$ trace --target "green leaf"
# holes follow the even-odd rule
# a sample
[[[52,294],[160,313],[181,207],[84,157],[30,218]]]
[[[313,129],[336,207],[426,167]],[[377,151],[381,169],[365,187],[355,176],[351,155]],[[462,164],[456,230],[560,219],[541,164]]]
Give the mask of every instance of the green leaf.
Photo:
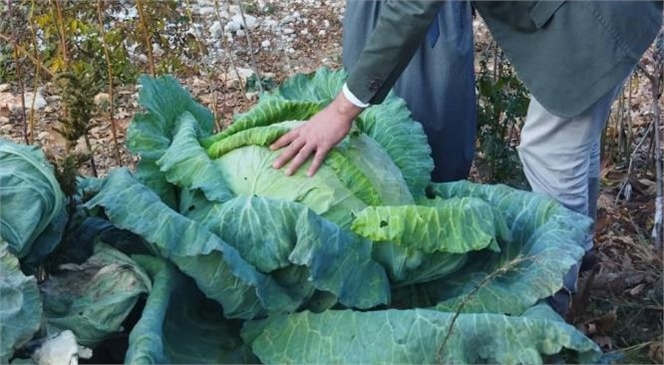
[[[262,363],[297,364],[312,363],[384,364],[483,363],[514,364],[538,364],[547,363],[547,356],[571,351],[579,363],[587,363],[597,360],[601,354],[598,345],[571,326],[555,316],[551,309],[538,307],[517,317],[489,313],[465,314],[445,313],[427,309],[389,310],[362,312],[347,310],[331,310],[318,314],[304,312],[271,317],[265,320],[248,321],[242,334]]]
[[[317,112],[322,109],[323,103],[319,102],[273,99],[262,101],[246,112],[235,116],[232,123],[226,129],[215,135],[204,139],[200,142],[207,150],[211,145],[228,137],[236,133],[258,127],[262,127],[289,120],[307,120]],[[219,156],[224,153],[213,153],[213,155]]]
[[[131,330],[128,341],[129,346],[125,355],[125,364],[164,364],[170,362],[164,350],[163,335],[163,324],[171,298],[172,292],[176,284],[176,271],[169,263],[156,257],[137,255],[132,257],[142,268],[148,272],[152,280],[152,286],[140,319]]]
[[[173,138],[177,119],[186,111],[191,113],[198,122],[199,138],[207,137],[212,133],[214,125],[214,116],[209,110],[194,100],[191,94],[187,91],[172,76],[165,76],[154,78],[144,75],[139,80],[141,87],[138,99],[139,104],[147,110],[145,113],[137,113],[130,124],[127,133],[127,145],[129,150],[140,157],[155,160],[159,159],[170,145]]]
[[[239,335],[240,321],[223,318],[223,310],[218,303],[208,299],[196,288],[196,284],[176,270],[170,263],[156,257],[143,256],[132,257],[148,271],[153,279],[153,288],[149,296],[141,318],[131,331],[129,338],[129,348],[125,357],[125,364],[191,364],[258,363],[249,347],[244,345]]]
[[[251,318],[266,315],[268,311],[292,311],[300,304],[292,298],[270,277],[259,272],[239,255],[237,250],[212,233],[199,223],[189,219],[170,208],[160,201],[157,195],[134,179],[126,168],[116,168],[109,173],[100,192],[87,203],[87,208],[102,207],[111,221],[120,228],[128,230],[143,237],[147,241],[154,245],[160,256],[175,263],[182,272],[193,278],[206,296],[221,303],[228,318]]]
[[[238,197],[224,204],[204,221],[205,226],[237,249],[241,256],[260,271],[266,274],[289,267],[307,267],[307,275],[298,279],[300,285],[307,285],[310,281],[317,290],[330,292],[338,297],[340,302],[347,307],[366,309],[389,303],[389,283],[382,267],[371,259],[371,243],[343,230],[336,225],[322,218],[301,204],[259,197]]]
[[[26,344],[40,328],[43,310],[42,302],[35,276],[26,276],[21,272],[18,259],[10,252],[8,243],[0,238],[0,286],[0,363],[7,364],[16,350]]]
[[[392,91],[381,104],[369,106],[357,117],[356,124],[359,130],[370,137],[383,147],[395,165],[400,169],[412,195],[416,197],[424,196],[426,187],[430,180],[433,169],[433,160],[431,156],[431,149],[421,124],[413,119],[404,100],[399,97]],[[263,97],[259,104],[276,99],[305,102],[317,102],[327,106],[341,90],[347,76],[344,70],[335,71],[325,68],[321,68],[311,74],[298,74],[288,79],[277,89]]]
[[[272,164],[280,152],[272,151],[265,147],[251,145],[233,150],[213,161],[221,173],[220,178],[227,182],[230,189],[237,196],[261,196],[286,201],[300,202],[310,208],[317,214],[337,224],[343,228],[349,228],[353,219],[353,215],[366,207],[366,203],[356,196],[352,192],[340,179],[336,171],[325,163],[313,177],[308,177],[305,172],[311,162],[305,163],[296,173],[290,176],[286,176],[283,171],[272,168]]]
[[[197,139],[198,122],[191,113],[185,112],[177,120],[172,144],[168,148],[162,157],[156,162],[160,169],[165,175],[167,181],[182,188],[195,189],[201,189],[209,200],[214,201],[225,202],[234,196],[220,177],[221,174],[201,146]]]
[[[101,242],[96,242],[93,254],[83,264],[63,264],[39,286],[44,298],[44,315],[48,335],[70,329],[76,336],[78,343],[85,346],[94,346],[118,332],[122,331],[122,324],[142,294],[147,293],[150,289],[150,279],[135,262],[119,251]]]
[[[198,139],[210,136],[213,132],[214,122],[214,116],[209,110],[194,100],[191,94],[186,90],[171,76],[163,76],[155,78],[143,74],[139,80],[141,87],[138,98],[139,103],[146,111],[135,114],[127,130],[126,143],[129,151],[140,158],[137,168],[137,176],[140,181],[151,188],[171,207],[177,206],[176,195],[176,189],[169,183],[165,175],[157,166],[157,161],[164,155],[171,144],[175,135],[178,118],[185,112],[190,113],[197,122],[196,130]]]
[[[406,247],[411,250],[417,250],[427,254],[437,252],[462,253],[490,248],[498,252],[497,236],[507,229],[497,228],[505,225],[501,217],[483,200],[475,198],[453,198],[443,201],[439,205],[430,207],[413,205],[368,207],[359,213],[352,226],[354,232],[373,241],[389,241]]]
[[[450,311],[521,314],[537,302],[554,294],[563,287],[563,279],[572,266],[580,261],[585,251],[583,245],[590,228],[590,220],[585,216],[568,210],[553,200],[538,194],[510,188],[503,185],[485,185],[461,181],[451,183],[435,184],[433,191],[443,200],[458,197],[476,197],[484,200],[503,214],[513,240],[508,242],[499,240],[501,249],[500,253],[482,252],[471,255],[463,269],[445,278],[405,289],[403,293],[394,293],[396,301],[407,300],[401,306],[409,306],[407,299],[429,297],[433,301],[428,305],[436,305],[439,310]]]
[[[33,261],[39,261],[53,250],[59,241],[63,227],[66,222],[65,201],[65,197],[56,178],[52,167],[39,147],[24,145],[0,138],[0,199],[1,204],[0,215],[0,237],[8,243],[10,251],[20,259],[24,258],[32,249],[35,242],[39,240],[39,257],[33,257]]]

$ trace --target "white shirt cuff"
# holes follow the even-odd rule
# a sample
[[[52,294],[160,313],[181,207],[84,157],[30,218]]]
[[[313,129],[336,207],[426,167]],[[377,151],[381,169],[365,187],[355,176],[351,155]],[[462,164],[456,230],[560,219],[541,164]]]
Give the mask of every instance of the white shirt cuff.
[[[361,108],[365,108],[369,106],[369,105],[370,104],[361,102],[348,88],[346,83],[344,83],[342,90],[343,94],[350,102],[356,106]]]

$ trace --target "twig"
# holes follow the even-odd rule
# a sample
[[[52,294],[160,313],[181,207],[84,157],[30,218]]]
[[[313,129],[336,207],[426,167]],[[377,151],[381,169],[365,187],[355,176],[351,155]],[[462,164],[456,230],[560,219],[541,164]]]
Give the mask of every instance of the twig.
[[[262,79],[259,72],[256,61],[250,35],[249,28],[247,25],[242,4],[242,0],[238,0],[239,9],[240,13],[244,26],[245,30],[245,34],[247,41],[247,43],[249,50],[250,57],[255,74],[257,79],[259,90],[262,94],[264,90],[262,84]]]
[[[230,47],[227,42],[227,40],[223,33],[224,26],[224,22],[223,22],[220,14],[219,5],[219,1],[215,0],[215,11],[217,19],[219,22],[222,29],[222,50],[227,56],[230,64],[234,71],[239,82],[240,87],[244,100],[248,101],[246,94],[246,90],[243,83],[237,67],[233,59],[232,55],[230,51]]]
[[[149,36],[144,12],[142,2],[141,0],[136,0],[136,4],[138,11],[145,44],[146,48],[147,48],[150,73],[153,78],[156,74],[152,49],[152,44],[150,40],[150,36]]]
[[[30,110],[29,129],[29,142],[31,145],[34,141],[34,133],[35,115],[36,91],[38,87],[40,80],[41,75],[39,71],[39,66],[35,64],[35,79],[33,89],[35,92]],[[35,0],[31,0],[31,5],[30,14],[28,18],[28,23],[29,27],[32,37],[33,45],[35,52],[37,60],[41,63],[40,57],[38,49],[38,43],[36,33],[34,29],[33,16],[35,8]]]
[[[14,44],[13,46],[15,50],[21,53],[27,57],[38,67],[44,72],[48,74],[51,77],[55,77],[55,73],[54,73],[49,69],[40,61],[37,59],[29,52],[19,44]],[[0,39],[1,39],[11,44],[12,42],[11,36],[9,36],[1,32],[0,33]],[[10,1],[12,0],[7,0]]]
[[[15,34],[15,28],[13,18],[12,4],[12,0],[7,0],[11,31],[11,43],[14,50],[13,54],[17,72],[17,76],[21,95],[21,111],[20,115],[22,116],[23,132],[24,140],[27,145],[29,142],[27,120],[25,109],[25,89],[23,83],[22,73],[22,69],[19,58],[18,53],[16,49],[17,42]],[[36,97],[36,89],[33,99],[33,101]]]
[[[107,69],[109,89],[109,117],[114,145],[114,152],[117,163],[121,166],[122,164],[117,136],[117,129],[114,117],[114,98],[113,77],[112,66],[107,43],[105,38],[106,36],[102,14],[102,0],[98,0],[97,5],[97,15],[100,26],[101,39],[105,58],[107,65]]]
[[[486,276],[463,300],[458,307],[450,323],[448,331],[444,339],[437,352],[438,358],[438,363],[444,363],[443,359],[440,358],[443,353],[447,343],[452,334],[454,326],[464,307],[477,292],[491,281],[500,276],[508,272],[523,262],[530,260],[534,260],[534,257],[529,257],[517,256],[517,257],[509,261],[489,275]]]
[[[637,153],[647,138],[650,133],[650,130],[654,127],[654,122],[651,122],[645,132],[641,139],[637,145],[632,152],[629,160],[627,173],[619,191],[618,192],[614,203],[617,205],[621,195],[625,192],[626,189],[631,189],[627,187],[629,184],[629,179],[631,176],[633,168],[633,163]],[[626,200],[629,200],[629,194],[625,193]]]
[[[641,64],[637,66],[649,80],[651,85],[651,90],[653,98],[652,104],[654,131],[655,129],[655,159],[656,186],[655,215],[651,237],[656,250],[661,251],[662,247],[663,223],[662,225],[663,215],[662,174],[662,159],[660,135],[659,133],[661,113],[659,103],[661,95],[660,87],[662,79],[664,76],[664,59],[657,51],[654,57],[655,63],[653,73],[648,72]],[[664,36],[664,31],[660,31],[659,35],[655,41],[657,50]]]
[[[61,50],[66,71],[68,70],[69,60],[67,45],[66,34],[64,24],[64,19],[62,14],[62,10],[60,0],[55,0],[55,7],[57,12],[57,16],[55,17],[60,41],[61,45]]]

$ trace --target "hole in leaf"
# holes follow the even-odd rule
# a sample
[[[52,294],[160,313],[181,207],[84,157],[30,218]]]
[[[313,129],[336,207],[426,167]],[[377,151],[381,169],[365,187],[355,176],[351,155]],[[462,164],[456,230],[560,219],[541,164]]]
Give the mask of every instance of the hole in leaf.
[[[188,211],[193,211],[195,209],[195,205],[191,205],[188,209]]]
[[[380,223],[380,227],[382,228],[387,226],[388,225],[387,221],[383,220],[381,220]]]

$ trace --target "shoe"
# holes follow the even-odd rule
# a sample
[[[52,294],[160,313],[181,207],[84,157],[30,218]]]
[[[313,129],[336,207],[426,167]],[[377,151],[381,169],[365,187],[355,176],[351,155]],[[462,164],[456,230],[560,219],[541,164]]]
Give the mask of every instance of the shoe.
[[[597,267],[599,263],[599,259],[596,254],[592,251],[588,250],[584,255],[582,259],[581,264],[579,271],[584,272],[593,270]]]

